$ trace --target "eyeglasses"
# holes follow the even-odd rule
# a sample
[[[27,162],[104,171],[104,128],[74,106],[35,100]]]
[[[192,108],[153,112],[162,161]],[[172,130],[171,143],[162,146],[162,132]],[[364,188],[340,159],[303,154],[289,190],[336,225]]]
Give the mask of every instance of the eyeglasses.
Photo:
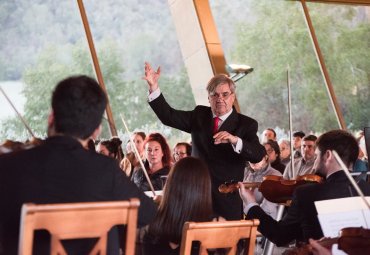
[[[265,151],[269,154],[275,151],[273,150],[275,149],[268,149]]]
[[[218,94],[220,93],[211,92],[210,94],[209,92],[209,96],[213,99],[216,99],[221,98],[225,100],[229,98],[231,94],[232,96],[233,92],[225,92]]]
[[[176,152],[172,154],[174,155],[172,156],[183,156],[187,154],[188,153],[180,152]]]

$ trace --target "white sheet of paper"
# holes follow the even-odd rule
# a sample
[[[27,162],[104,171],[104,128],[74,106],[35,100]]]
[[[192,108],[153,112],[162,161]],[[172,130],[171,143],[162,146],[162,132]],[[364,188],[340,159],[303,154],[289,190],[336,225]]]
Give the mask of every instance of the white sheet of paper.
[[[370,228],[370,211],[367,207],[363,200],[359,197],[347,197],[349,198],[332,199],[330,200],[316,201],[315,204],[318,214],[318,218],[324,235],[326,237],[337,237],[341,229],[347,227],[359,227]],[[366,197],[367,201],[370,201],[370,197]]]
[[[152,197],[154,196],[152,191],[146,191],[144,192],[147,196]],[[157,195],[162,195],[163,194],[163,190],[156,190],[155,193]]]

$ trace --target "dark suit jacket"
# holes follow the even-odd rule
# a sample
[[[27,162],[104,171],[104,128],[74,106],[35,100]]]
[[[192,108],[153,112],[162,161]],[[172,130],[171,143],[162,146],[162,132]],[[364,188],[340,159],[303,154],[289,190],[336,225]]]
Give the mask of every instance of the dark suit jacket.
[[[220,184],[230,180],[242,181],[246,162],[250,161],[255,163],[260,161],[265,154],[265,148],[260,144],[256,134],[258,127],[258,123],[253,119],[238,113],[234,109],[230,116],[224,121],[218,131],[226,131],[242,139],[243,147],[240,154],[236,153],[231,144],[221,144],[215,145],[213,138],[213,118],[211,108],[204,106],[197,106],[193,111],[182,111],[173,109],[165,100],[162,94],[158,98],[150,102],[150,105],[162,123],[171,127],[190,133],[192,138],[192,156],[198,157],[204,160],[207,164],[211,174],[213,190],[213,199],[215,212],[229,220],[234,219],[240,219],[242,214],[242,203],[238,194],[220,194],[217,189]]]
[[[23,203],[34,203],[38,204],[53,203],[125,200],[135,197],[140,198],[140,204],[138,220],[141,226],[149,223],[156,213],[156,207],[150,198],[146,197],[125,175],[114,160],[105,156],[84,149],[78,141],[70,137],[64,136],[56,136],[47,139],[44,144],[31,149],[0,156],[0,200],[1,204],[0,217],[3,230],[3,244],[5,248],[4,254],[15,254],[17,246],[20,215],[20,210]],[[113,250],[118,251],[117,245]]]
[[[318,184],[308,184],[297,188],[293,197],[292,204],[288,209],[287,214],[278,222],[273,219],[269,216],[258,206],[253,206],[249,211],[247,215],[247,219],[260,219],[259,231],[271,241],[278,245],[284,245],[295,239],[306,241],[310,238],[319,239],[324,236],[317,217],[317,213],[314,202],[324,200],[354,196],[357,196],[357,192],[353,188],[343,171],[338,171],[331,175],[324,183]],[[365,195],[370,195],[370,184],[360,180],[359,186]]]

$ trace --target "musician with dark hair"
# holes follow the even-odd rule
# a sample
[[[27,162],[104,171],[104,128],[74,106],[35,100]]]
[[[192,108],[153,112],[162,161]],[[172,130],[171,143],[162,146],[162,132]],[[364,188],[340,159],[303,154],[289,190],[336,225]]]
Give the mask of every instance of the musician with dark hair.
[[[186,221],[193,221],[197,222],[210,221],[214,216],[212,208],[211,187],[211,181],[207,167],[202,160],[192,157],[188,157],[180,160],[173,166],[169,174],[168,178],[159,207],[158,213],[152,223],[144,229],[143,246],[143,255],[172,255],[179,254],[183,226]]]
[[[154,189],[155,190],[162,190],[163,188],[165,178],[168,174],[171,166],[171,154],[169,146],[166,139],[159,133],[150,133],[146,138],[144,142],[145,156],[146,160],[144,164],[147,172]],[[133,172],[132,180],[141,190],[146,191],[150,191],[150,186],[147,179],[145,177],[144,169],[140,168]]]
[[[123,157],[122,152],[121,146],[122,142],[119,137],[113,137],[109,139],[104,139],[99,141],[96,150],[97,152],[106,156],[116,159],[118,162],[119,163]]]
[[[138,218],[139,226],[149,224],[156,212],[156,205],[128,179],[113,159],[85,149],[90,138],[95,139],[100,132],[102,118],[107,102],[105,93],[94,79],[86,76],[74,76],[61,81],[56,87],[52,96],[52,110],[48,119],[48,137],[41,145],[31,149],[0,156],[0,201],[2,205],[0,212],[0,229],[4,232],[0,239],[3,246],[3,254],[17,254],[17,248],[19,232],[20,212],[23,203],[33,203],[38,204],[124,200],[135,197],[140,199],[140,205]],[[74,240],[63,244],[69,254],[87,254],[94,240]],[[50,238],[48,233],[37,231],[35,237],[34,254],[50,254]],[[108,244],[108,254],[119,254],[119,250],[117,229],[113,228],[109,235]]]
[[[246,205],[244,211],[248,219],[260,219],[260,224],[258,230],[271,241],[278,245],[284,245],[295,239],[306,241],[310,238],[319,239],[323,237],[323,233],[318,220],[317,213],[314,203],[316,201],[354,196],[357,196],[357,193],[348,179],[345,173],[336,160],[333,153],[334,150],[338,153],[347,167],[351,166],[357,158],[358,154],[358,145],[354,137],[346,131],[340,130],[332,130],[321,135],[316,142],[316,160],[314,166],[317,172],[326,177],[326,181],[319,184],[308,184],[296,188],[291,205],[288,209],[286,214],[280,221],[276,221],[268,215],[259,207],[251,190],[245,189],[241,183],[240,195]],[[370,184],[360,180],[358,184],[365,195],[370,195]]]

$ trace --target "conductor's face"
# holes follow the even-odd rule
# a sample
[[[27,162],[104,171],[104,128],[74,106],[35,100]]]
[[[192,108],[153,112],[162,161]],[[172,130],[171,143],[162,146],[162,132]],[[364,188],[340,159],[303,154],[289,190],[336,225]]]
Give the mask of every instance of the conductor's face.
[[[231,110],[235,99],[235,95],[230,89],[229,85],[226,83],[220,83],[216,88],[214,92],[209,93],[208,100],[209,98],[210,105],[213,112],[216,116],[221,116],[225,114]]]

